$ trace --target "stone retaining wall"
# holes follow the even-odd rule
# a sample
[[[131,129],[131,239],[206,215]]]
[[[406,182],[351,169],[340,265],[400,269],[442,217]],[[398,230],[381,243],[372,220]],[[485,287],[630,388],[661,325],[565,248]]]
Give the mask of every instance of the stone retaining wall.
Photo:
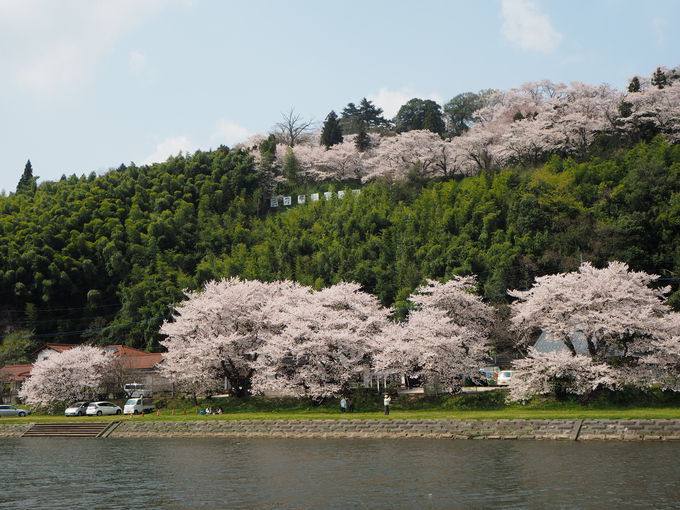
[[[221,421],[157,422],[125,421],[112,433],[111,437],[264,437],[287,438],[436,438],[459,439],[538,439],[561,440],[605,440],[609,439],[624,440],[680,440],[680,420],[418,420],[386,419],[382,420],[299,420]]]
[[[233,437],[247,438],[258,437],[281,438],[432,438],[455,439],[522,439],[557,440],[680,440],[680,419],[668,420],[659,419],[643,420],[420,420],[398,419],[362,420],[266,420],[256,421],[216,420],[161,422],[126,419],[111,433],[110,437]],[[20,424],[0,424],[0,437],[21,436],[32,424],[27,422]]]

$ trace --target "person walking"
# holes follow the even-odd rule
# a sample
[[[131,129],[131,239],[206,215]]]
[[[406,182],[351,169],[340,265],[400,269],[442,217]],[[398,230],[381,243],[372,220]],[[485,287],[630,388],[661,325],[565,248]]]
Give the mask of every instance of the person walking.
[[[353,413],[354,411],[354,402],[352,398],[349,398],[348,401],[348,411],[349,413]]]
[[[384,413],[385,415],[389,415],[390,410],[391,398],[386,392],[384,395]]]
[[[342,397],[340,403],[340,409],[342,413],[345,413],[347,410],[347,401],[345,397]]]

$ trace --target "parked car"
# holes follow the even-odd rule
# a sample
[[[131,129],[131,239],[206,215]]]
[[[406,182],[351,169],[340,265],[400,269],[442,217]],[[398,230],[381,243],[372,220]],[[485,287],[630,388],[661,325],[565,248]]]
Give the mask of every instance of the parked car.
[[[141,397],[137,398],[131,398],[127,400],[124,406],[124,414],[130,414],[151,413],[155,410],[154,406],[147,399],[146,401]]]
[[[497,366],[491,366],[487,367],[482,367],[479,371],[482,378],[482,385],[491,386],[496,386],[498,383],[498,374],[500,370]]]
[[[514,372],[515,371],[509,370],[503,370],[505,371],[501,371],[498,375],[498,380],[497,384],[500,386],[508,386],[511,384],[512,376]]]
[[[118,406],[110,402],[102,401],[97,402],[93,402],[89,404],[86,410],[86,415],[90,416],[94,415],[98,416],[107,415],[118,415],[122,414],[122,409]]]
[[[86,414],[86,410],[90,402],[77,402],[65,409],[65,416],[83,416]]]
[[[0,405],[0,417],[8,417],[13,416],[24,417],[30,414],[30,411],[22,409],[17,408],[12,405]]]

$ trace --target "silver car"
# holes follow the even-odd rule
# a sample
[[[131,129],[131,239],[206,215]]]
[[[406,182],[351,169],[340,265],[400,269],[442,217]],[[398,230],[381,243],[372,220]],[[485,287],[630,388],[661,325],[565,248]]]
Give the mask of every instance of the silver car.
[[[65,416],[83,416],[86,414],[86,410],[90,402],[77,402],[65,409]]]
[[[12,405],[0,405],[0,417],[6,417],[15,416],[24,417],[30,414],[30,411],[25,410],[17,408]]]
[[[94,415],[98,416],[107,415],[118,415],[122,414],[122,409],[118,406],[110,402],[102,401],[97,402],[93,402],[88,405],[86,411],[86,415],[90,416]]]

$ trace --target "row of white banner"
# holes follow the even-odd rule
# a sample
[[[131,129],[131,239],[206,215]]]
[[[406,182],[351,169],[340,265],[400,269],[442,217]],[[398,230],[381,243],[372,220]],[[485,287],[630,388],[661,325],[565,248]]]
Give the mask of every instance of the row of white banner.
[[[291,196],[278,196],[270,198],[270,207],[275,208],[282,204],[284,206],[291,206],[293,197]],[[311,202],[319,201],[322,195],[325,200],[331,200],[333,197],[333,192],[318,193],[311,193],[309,196]],[[307,195],[297,195],[297,204],[304,204],[307,200]],[[343,198],[346,194],[345,190],[341,190],[336,193],[338,198]],[[359,189],[356,189],[351,191],[355,195],[361,194]]]

